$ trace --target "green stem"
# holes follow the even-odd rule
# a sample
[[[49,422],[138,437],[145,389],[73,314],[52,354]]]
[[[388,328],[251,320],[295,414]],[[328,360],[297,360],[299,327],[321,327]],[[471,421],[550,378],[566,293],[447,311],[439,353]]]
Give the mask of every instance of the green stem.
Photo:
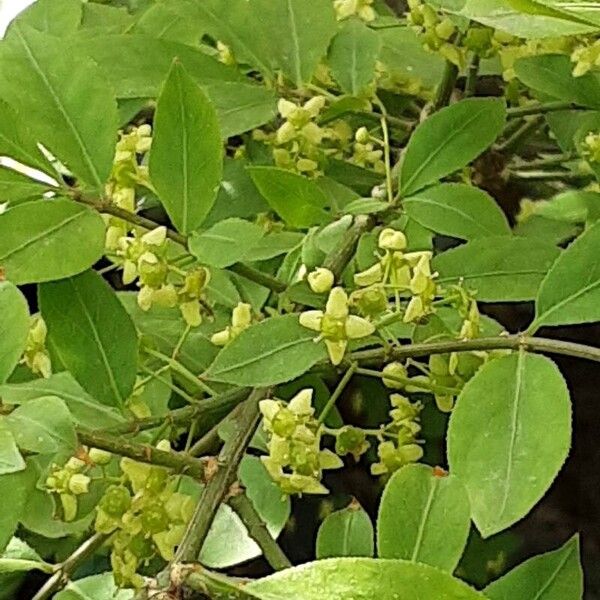
[[[470,97],[475,95],[476,91],[477,84],[480,66],[480,57],[478,54],[474,54],[469,65],[465,87],[465,97]]]
[[[354,223],[343,236],[340,246],[332,251],[325,259],[323,266],[333,272],[338,281],[344,270],[354,255],[357,246],[360,239],[363,234],[371,230],[375,226],[375,221],[370,217],[363,215],[357,216]]]
[[[230,266],[228,270],[267,288],[276,293],[282,293],[287,290],[287,285],[274,277],[260,271],[242,263],[237,263],[231,266]]]
[[[80,444],[100,449],[144,463],[166,467],[172,469],[178,473],[185,473],[200,480],[204,477],[205,466],[203,461],[183,454],[160,450],[150,445],[130,441],[93,431],[78,429],[77,434]]]
[[[411,357],[418,357],[455,352],[490,351],[500,349],[516,350],[523,348],[530,351],[561,355],[600,362],[600,348],[565,341],[519,335],[484,338],[463,341],[459,340],[446,340],[437,342],[414,344],[394,348],[390,350],[378,349],[357,351],[349,354],[346,360],[350,362],[356,362],[362,365],[376,365],[388,360],[400,360]]]
[[[184,580],[186,587],[193,591],[201,594],[200,598],[209,598],[212,600],[258,600],[261,597],[243,590],[243,582],[239,582],[229,577],[216,573],[210,572],[197,564]]]
[[[46,600],[52,597],[66,585],[70,576],[77,568],[80,564],[91,556],[101,547],[108,537],[106,534],[96,533],[75,550],[59,567],[57,571],[50,577],[39,591],[33,596],[32,600]]]
[[[540,127],[544,120],[542,115],[538,115],[528,120],[511,135],[506,141],[501,144],[499,144],[497,149],[501,152],[506,153],[515,153],[527,139]]]
[[[223,420],[218,422],[197,441],[189,450],[188,454],[195,457],[203,456],[209,454],[217,449],[221,446],[221,439],[219,436],[219,429],[225,420],[235,419],[236,415],[244,404],[239,404],[233,408],[233,409]]]
[[[347,370],[334,391],[331,395],[327,403],[319,415],[317,422],[319,426],[323,424],[332,408],[333,408],[351,379],[357,369],[357,364],[353,362]]]
[[[388,125],[389,116],[386,108],[383,102],[382,102],[375,96],[375,100],[382,114],[380,120],[383,136],[384,155],[386,175],[386,187],[388,201],[391,205],[394,201],[394,196],[392,176],[391,154],[390,139]]]
[[[268,393],[268,389],[258,389],[253,391],[245,402],[233,421],[234,427],[218,458],[219,467],[216,473],[204,487],[193,516],[175,556],[174,564],[190,562],[196,560],[207,536],[217,511],[227,495],[236,478],[239,465],[259,423],[260,415],[258,404]]]
[[[292,567],[291,563],[277,542],[270,534],[263,520],[256,510],[252,502],[245,493],[241,493],[230,498],[228,503],[240,518],[246,527],[250,536],[258,545],[261,549],[265,558],[274,570],[282,570]]]
[[[531,181],[538,181],[542,182],[549,181],[584,181],[594,178],[594,174],[588,174],[576,173],[569,171],[510,171],[508,176],[512,179]]]
[[[564,163],[572,161],[577,159],[577,153],[573,152],[551,156],[515,165],[518,170],[538,169],[550,166],[562,165]]]
[[[569,110],[585,110],[585,108],[569,102],[557,101],[546,103],[534,104],[520,107],[510,108],[507,111],[507,115],[508,119],[518,118],[530,115],[541,114],[545,114],[553,112]]]
[[[437,90],[435,99],[434,101],[433,110],[436,111],[448,105],[451,99],[455,87],[459,72],[458,67],[454,64],[447,60],[445,66],[441,82]]]
[[[434,394],[445,395],[449,394],[454,395],[460,393],[460,390],[423,381],[413,381],[407,377],[401,377],[389,374],[385,374],[379,371],[361,368],[356,368],[356,375],[361,375],[394,381],[405,386],[411,386],[415,388],[419,388],[424,391],[428,391]]]

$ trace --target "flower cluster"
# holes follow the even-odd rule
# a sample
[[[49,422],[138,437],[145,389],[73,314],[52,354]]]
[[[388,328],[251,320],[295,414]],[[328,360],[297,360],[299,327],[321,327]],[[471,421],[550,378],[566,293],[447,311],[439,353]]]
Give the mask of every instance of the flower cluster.
[[[178,477],[170,477],[165,468],[139,463],[124,457],[120,463],[123,474],[123,483],[110,486],[98,504],[95,523],[96,531],[110,535],[111,561],[117,586],[140,588],[144,582],[138,571],[156,557],[172,561],[175,548],[180,542],[194,510],[194,502],[190,496],[177,492]],[[160,449],[168,449],[168,441],[159,442]]]
[[[596,39],[587,39],[578,45],[573,51],[570,58],[575,65],[573,72],[574,76],[579,77],[584,75],[594,69],[600,68],[600,40]]]
[[[77,497],[88,493],[91,479],[87,472],[95,465],[106,465],[111,459],[110,453],[97,449],[90,449],[86,454],[87,462],[76,457],[71,457],[66,464],[61,466],[54,464],[45,482],[45,487],[48,493],[58,495],[62,509],[62,519],[67,522],[72,521],[77,517],[78,503]]]
[[[373,475],[380,475],[392,473],[407,464],[420,460],[423,455],[423,451],[416,436],[421,432],[420,415],[423,406],[420,402],[413,403],[407,398],[399,394],[392,394],[390,400],[393,408],[390,412],[391,423],[386,426],[382,432],[381,439],[377,451],[379,461],[371,465],[371,471]]]
[[[409,292],[412,296],[405,310],[404,322],[414,322],[433,312],[433,302],[437,293],[437,286],[435,280],[437,273],[431,273],[431,263],[432,253],[428,251],[406,253],[407,241],[403,233],[387,227],[379,234],[378,247],[385,252],[372,267],[354,276],[355,284],[363,289],[353,293],[352,302],[360,307],[363,314],[383,305],[384,298],[387,305],[388,290],[395,294],[398,298],[399,294]]]
[[[31,316],[30,328],[27,337],[26,344],[21,363],[26,365],[35,374],[47,378],[52,374],[52,367],[50,357],[46,347],[47,328],[42,316],[39,314]]]
[[[376,19],[377,15],[373,6],[375,0],[334,0],[334,6],[338,20],[342,20],[354,16],[356,16],[366,22],[370,22]]]
[[[600,132],[589,132],[585,137],[581,145],[582,156],[590,163],[600,163]]]
[[[326,305],[325,311],[317,310],[312,310],[301,313],[299,320],[301,325],[320,333],[314,342],[324,341],[332,364],[337,365],[341,363],[345,354],[349,340],[362,338],[371,335],[375,330],[375,326],[369,321],[361,317],[349,314],[349,298],[341,286],[331,289]]]
[[[262,458],[263,463],[272,478],[286,494],[325,494],[329,492],[321,482],[323,470],[341,468],[343,464],[340,458],[330,450],[321,450],[321,428],[314,414],[312,403],[313,389],[304,389],[286,404],[275,400],[264,400],[260,402],[260,410],[263,416],[263,426],[269,437],[268,444],[269,455]]]
[[[225,346],[251,325],[252,321],[252,308],[250,304],[240,302],[233,310],[232,313],[231,325],[220,331],[219,331],[212,335],[211,340],[212,343],[218,346]]]

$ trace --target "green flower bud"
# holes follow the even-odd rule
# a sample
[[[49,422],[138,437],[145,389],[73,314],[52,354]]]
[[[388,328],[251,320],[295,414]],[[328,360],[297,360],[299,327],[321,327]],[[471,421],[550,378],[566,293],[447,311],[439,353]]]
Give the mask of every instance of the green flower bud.
[[[86,475],[79,473],[71,476],[68,485],[69,491],[76,495],[80,495],[88,493],[91,479]]]
[[[335,281],[335,276],[329,269],[323,268],[318,268],[308,274],[307,279],[309,285],[312,291],[318,294],[328,293],[332,288]]]
[[[370,141],[371,137],[367,128],[363,126],[358,129],[355,134],[355,139],[357,142],[366,144]]]
[[[131,504],[131,496],[129,491],[126,487],[113,485],[109,487],[100,501],[99,506],[108,516],[115,518],[120,518],[129,508]]]
[[[350,299],[352,305],[357,307],[358,310],[362,315],[373,318],[378,316],[386,310],[388,306],[388,298],[383,287],[379,285],[375,285],[371,287],[353,292]]]
[[[405,380],[407,379],[407,369],[401,362],[393,362],[386,365],[382,371],[383,375],[382,381],[386,387],[393,389],[403,389],[406,384]]]
[[[335,450],[337,454],[342,456],[345,455],[350,454],[357,460],[369,449],[369,443],[367,442],[366,435],[363,430],[350,426],[346,426],[337,434],[336,439]]]
[[[159,502],[154,502],[146,507],[145,506],[141,516],[142,530],[147,534],[155,534],[168,528],[169,524],[169,518],[163,505]]]
[[[383,229],[379,235],[378,244],[381,249],[393,251],[403,251],[407,246],[407,241],[405,236],[402,232],[394,230],[390,228]]]
[[[95,448],[91,448],[88,453],[90,460],[97,465],[105,465],[109,464],[112,458],[112,454],[106,451],[99,449]]]

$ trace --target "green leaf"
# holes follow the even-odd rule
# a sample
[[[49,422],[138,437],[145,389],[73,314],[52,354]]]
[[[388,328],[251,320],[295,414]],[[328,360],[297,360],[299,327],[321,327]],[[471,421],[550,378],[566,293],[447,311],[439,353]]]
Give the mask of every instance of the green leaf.
[[[77,275],[91,266],[103,256],[106,227],[100,215],[92,209],[68,200],[57,200],[28,202],[10,209],[0,216],[0,263],[4,267],[7,278],[18,284],[50,281]]]
[[[509,5],[521,12],[534,15],[547,16],[574,22],[580,24],[595,26],[599,23],[586,19],[583,13],[579,14],[563,9],[561,4],[553,0],[549,2],[548,1],[524,0],[507,0]]]
[[[153,37],[193,45],[202,37],[203,25],[190,11],[190,5],[184,0],[169,0],[169,3],[158,3],[153,5],[141,14],[133,29],[134,32],[149,35]]]
[[[491,196],[478,188],[469,185],[448,183],[428,188],[404,200],[402,205],[408,215],[423,226],[435,232],[461,239],[468,240],[497,235],[510,235],[510,228],[505,215]]]
[[[248,584],[245,589],[264,600],[279,600],[283,598],[302,598],[302,600],[321,600],[326,590],[327,600],[364,600],[374,598],[381,600],[420,600],[428,599],[443,600],[483,600],[484,596],[461,581],[444,572],[430,566],[403,561],[362,558],[339,558],[322,560],[285,570],[276,574]]]
[[[0,476],[0,496],[2,499],[3,506],[0,512],[0,551],[4,551],[13,536],[21,517],[25,510],[26,503],[30,493],[34,489],[36,480],[34,472],[29,468],[18,472],[6,474]]]
[[[83,4],[83,13],[81,25],[81,30],[82,34],[97,34],[102,33],[106,34],[117,33],[123,33],[131,27],[134,21],[133,16],[129,14],[126,7],[118,7],[107,5],[87,2]]]
[[[17,203],[21,203],[28,200],[38,199],[42,197],[46,192],[55,190],[55,186],[49,183],[45,183],[38,181],[11,169],[6,167],[0,166],[0,197],[4,202],[8,202],[10,207],[14,207]]]
[[[246,252],[245,259],[250,262],[268,260],[277,256],[288,253],[296,247],[302,242],[303,236],[301,233],[284,231],[280,232],[275,231],[263,237],[252,247]]]
[[[455,249],[450,250],[436,256],[432,263],[434,269],[440,273],[439,282],[446,284],[456,284],[463,279],[468,289],[476,290],[478,299],[485,302],[531,300],[535,298],[539,287],[549,268],[559,255],[559,249],[549,243],[532,238],[506,237],[492,237],[472,241]]]
[[[326,517],[319,528],[316,545],[316,558],[321,559],[339,557],[372,557],[374,553],[374,530],[369,516],[357,503],[353,503],[347,508],[334,512]]]
[[[9,157],[25,165],[39,169],[45,172],[52,172],[52,169],[42,155],[30,130],[26,120],[20,117],[16,110],[4,101],[0,99],[0,153],[4,156]]]
[[[26,466],[25,462],[19,451],[14,437],[10,430],[1,425],[0,430],[0,476],[5,474],[12,473],[24,470]]]
[[[132,321],[108,284],[96,272],[88,271],[76,277],[57,282],[41,285],[39,289],[39,299],[41,311],[48,327],[49,347],[58,360],[93,397],[103,404],[121,407],[132,391],[135,382],[138,348],[137,335]]]
[[[64,590],[60,591],[54,596],[54,600],[132,600],[134,596],[134,590],[119,589],[114,582],[113,572],[109,572],[73,581],[68,582]]]
[[[532,558],[521,564],[499,579],[490,584],[485,590],[486,597],[492,600],[516,600],[534,598],[538,600],[581,600],[583,596],[583,575],[579,555],[579,541],[578,536],[574,536],[561,548]]]
[[[476,158],[494,142],[503,129],[506,118],[506,111],[504,99],[476,98],[461,101],[439,111],[418,126],[411,138],[406,149],[400,172],[401,191],[404,196],[410,195],[465,166]]]
[[[17,408],[4,419],[4,423],[11,431],[20,449],[41,454],[74,453],[78,445],[70,412],[63,400],[55,397],[46,397],[31,401]]]
[[[325,209],[328,205],[328,198],[314,181],[292,172],[273,167],[250,167],[248,170],[254,182],[271,207],[289,226],[303,228],[318,224],[323,224],[329,220],[329,216]]]
[[[180,63],[175,62],[159,97],[154,124],[154,137],[149,166],[151,179],[170,218],[181,233],[189,233],[201,225],[213,206],[222,174],[223,152],[217,117],[213,107],[202,91],[186,72]]]
[[[9,39],[15,27],[25,25],[34,29],[60,37],[70,35],[76,32],[79,27],[82,17],[82,4],[81,0],[38,0],[29,6],[14,19],[9,26],[5,37]]]
[[[253,559],[262,554],[260,548],[250,537],[246,528],[236,513],[231,510],[229,506],[223,505],[219,510],[201,553],[200,557],[201,563],[209,567],[221,569]],[[282,495],[279,487],[269,475],[259,458],[246,455],[240,465],[239,476],[249,498],[265,524],[270,534],[276,538],[282,531],[290,515],[291,505],[289,497]]]
[[[536,203],[535,208],[535,214],[545,218],[557,221],[576,224],[580,223],[593,222],[600,219],[600,194],[596,192],[580,190],[569,190],[558,195],[545,202]]]
[[[343,92],[356,96],[360,95],[372,82],[375,76],[375,66],[379,55],[381,43],[380,39],[376,32],[370,29],[360,19],[349,19],[334,38],[330,46],[328,60],[333,76],[340,85]]]
[[[544,15],[535,15],[523,13],[512,8],[507,0],[468,0],[459,14],[463,16],[493,28],[499,29],[518,37],[537,39],[582,34],[594,32],[596,28],[592,26],[578,23],[565,19]]]
[[[578,77],[573,76],[573,65],[569,56],[556,54],[545,54],[541,55],[522,58],[516,61],[514,68],[518,78],[529,87],[557,99],[596,109],[600,108],[600,78],[594,72]]]
[[[225,268],[237,262],[243,261],[248,252],[260,241],[264,234],[262,228],[251,222],[236,218],[232,218],[221,221],[206,231],[192,234],[189,240],[189,250],[203,264],[220,268]]]
[[[51,574],[54,566],[47,563],[28,545],[20,539],[13,537],[0,557],[0,573],[26,572],[33,570],[39,570]]]
[[[117,136],[118,116],[116,100],[99,67],[90,59],[73,52],[70,43],[24,26],[17,26],[11,38],[0,45],[0,86],[2,97],[22,114],[26,114],[30,128],[37,141],[42,143],[83,182],[99,191],[111,172]]]
[[[555,364],[547,358],[521,352],[493,360],[485,365],[466,385],[460,395],[451,417],[448,432],[448,458],[451,472],[459,478],[467,489],[470,498],[472,518],[482,535],[487,537],[509,527],[527,514],[542,497],[550,486],[568,455],[571,438],[571,408],[567,386]]]
[[[404,467],[394,474],[386,485],[381,501],[377,523],[377,534],[378,556],[385,558],[404,559],[437,567],[451,573],[456,568],[466,545],[470,527],[469,499],[462,483],[454,475],[444,476],[436,475],[432,469],[425,465],[410,465]]]
[[[600,320],[600,264],[597,259],[600,248],[600,222],[586,230],[583,235],[570,245],[554,264],[541,284],[536,302],[536,314],[534,327],[545,325],[561,325],[594,322]]]
[[[0,281],[0,338],[0,383],[4,383],[11,374],[17,365],[25,348],[30,322],[28,304],[22,293],[11,282]]]
[[[222,350],[205,374],[208,379],[228,383],[233,383],[239,386],[268,386],[292,380],[305,372],[320,360],[326,359],[327,355],[324,344],[314,342],[315,333],[299,324],[297,315],[290,315],[269,318],[245,330]]]
[[[310,81],[319,61],[325,53],[336,28],[335,15],[332,4],[327,0],[314,0],[310,3],[300,0],[282,0],[275,2],[271,0],[203,0],[198,7],[212,35],[230,46],[239,61],[248,62],[270,78],[278,69],[298,87]]]
[[[0,395],[5,403],[19,405],[28,403],[44,397],[52,396],[61,399],[67,406],[74,420],[79,424],[90,429],[114,427],[122,423],[126,420],[115,410],[99,402],[87,393],[67,371],[51,375],[48,379],[42,378],[20,383],[6,383],[0,387]]]

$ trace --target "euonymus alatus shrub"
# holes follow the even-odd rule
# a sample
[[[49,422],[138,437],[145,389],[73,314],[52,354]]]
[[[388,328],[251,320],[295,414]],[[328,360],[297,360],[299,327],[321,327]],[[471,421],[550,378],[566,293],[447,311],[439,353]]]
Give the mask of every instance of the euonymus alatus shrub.
[[[189,592],[212,598],[577,600],[583,595],[577,537],[510,570],[492,535],[509,530],[540,502],[567,458],[571,444],[571,402],[565,381],[550,356],[560,354],[600,362],[600,349],[556,340],[552,326],[600,322],[600,41],[600,14],[595,3],[554,0],[409,0],[405,13],[392,11],[382,0],[185,0],[118,2],[39,0],[13,22],[0,46],[0,426],[0,598],[17,598],[22,580],[44,581],[35,599],[178,598]],[[298,508],[311,495],[323,496],[313,562],[294,568],[276,540],[284,528],[294,529],[291,497]],[[530,302],[536,312],[525,332],[510,336],[487,312],[487,303]],[[349,500],[342,473],[359,468],[379,499],[376,516]],[[230,569],[262,554],[276,574],[262,579],[233,579]],[[508,190],[519,190],[520,208],[507,217],[502,209]]]

